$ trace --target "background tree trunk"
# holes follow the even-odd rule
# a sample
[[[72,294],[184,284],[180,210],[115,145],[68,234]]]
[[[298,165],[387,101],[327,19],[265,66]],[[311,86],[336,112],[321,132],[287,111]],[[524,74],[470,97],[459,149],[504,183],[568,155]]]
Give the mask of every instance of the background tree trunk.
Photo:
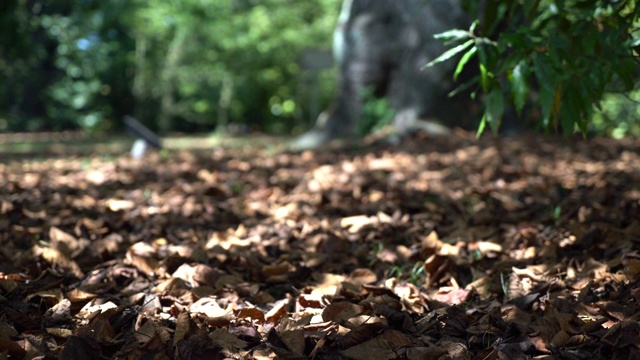
[[[354,136],[357,127],[363,118],[363,95],[369,88],[374,97],[369,100],[386,97],[389,105],[395,113],[393,123],[398,127],[409,129],[424,120],[438,120],[447,125],[459,125],[463,116],[461,108],[446,96],[454,87],[452,76],[456,64],[453,60],[423,70],[423,66],[443,53],[446,49],[441,41],[434,39],[433,35],[455,28],[467,28],[469,21],[458,0],[433,0],[426,2],[422,0],[345,0],[334,33],[334,52],[339,69],[339,85],[336,99],[331,107],[319,116],[315,127],[296,141],[293,146],[300,148],[312,148],[336,138]]]

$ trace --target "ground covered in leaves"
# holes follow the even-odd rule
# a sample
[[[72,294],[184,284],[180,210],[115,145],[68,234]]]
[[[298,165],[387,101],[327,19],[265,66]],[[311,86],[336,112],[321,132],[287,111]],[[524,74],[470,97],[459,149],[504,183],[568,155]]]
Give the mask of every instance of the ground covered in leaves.
[[[102,157],[0,162],[0,358],[31,359],[306,359],[640,359],[640,253],[640,159],[638,142],[605,140],[569,141],[528,136],[499,140],[458,133],[444,139],[418,135],[397,145],[278,154],[258,149],[216,150],[148,155],[144,160]]]

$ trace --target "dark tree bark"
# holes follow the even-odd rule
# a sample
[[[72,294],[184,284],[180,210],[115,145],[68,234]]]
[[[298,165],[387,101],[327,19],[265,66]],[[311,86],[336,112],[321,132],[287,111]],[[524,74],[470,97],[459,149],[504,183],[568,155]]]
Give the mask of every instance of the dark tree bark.
[[[433,35],[454,28],[468,28],[469,21],[458,0],[344,0],[342,9],[334,35],[334,52],[340,73],[338,95],[332,106],[320,115],[314,128],[299,138],[294,145],[299,148],[312,148],[336,138],[353,136],[355,128],[362,117],[362,91],[368,87],[373,88],[375,97],[386,97],[395,112],[394,125],[401,130],[413,127],[421,120],[438,120],[447,126],[460,125],[464,110],[446,95],[454,88],[452,74],[456,65],[456,61],[448,61],[423,70],[423,66],[443,53],[446,49],[441,41],[434,39]]]

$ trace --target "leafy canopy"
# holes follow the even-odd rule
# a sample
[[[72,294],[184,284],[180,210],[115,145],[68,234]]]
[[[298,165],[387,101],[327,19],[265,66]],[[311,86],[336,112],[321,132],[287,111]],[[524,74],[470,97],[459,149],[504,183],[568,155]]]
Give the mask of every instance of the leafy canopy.
[[[639,72],[638,55],[640,48],[640,2],[636,0],[488,0],[484,2],[465,0],[463,5],[477,19],[469,30],[455,29],[436,36],[450,46],[449,50],[433,61],[428,66],[459,56],[455,77],[469,64],[477,64],[477,76],[462,87],[475,86],[474,96],[483,95],[485,110],[478,130],[480,134],[488,125],[495,133],[499,128],[508,104],[513,104],[518,115],[522,116],[529,103],[533,103],[528,116],[547,131],[561,128],[565,135],[573,133],[576,128],[585,135],[592,116],[607,92],[628,92],[632,90]]]

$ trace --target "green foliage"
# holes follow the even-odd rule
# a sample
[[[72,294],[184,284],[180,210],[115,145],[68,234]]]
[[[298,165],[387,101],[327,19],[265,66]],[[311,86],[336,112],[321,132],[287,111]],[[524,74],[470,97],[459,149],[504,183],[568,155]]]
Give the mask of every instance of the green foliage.
[[[306,100],[299,95],[313,93],[299,81],[306,76],[298,61],[303,48],[329,48],[340,0],[320,0],[311,2],[296,0],[201,0],[159,1],[125,0],[72,2],[59,0],[40,2],[16,0],[0,2],[0,73],[4,80],[0,85],[0,131],[61,130],[80,127],[88,131],[103,131],[121,127],[120,120],[127,113],[162,131],[207,131],[233,123],[251,125],[267,131],[283,132],[300,125],[300,119],[308,118]],[[540,127],[548,130],[561,129],[566,133],[591,130],[607,132],[615,136],[640,133],[640,125],[626,119],[638,117],[638,94],[630,93],[639,74],[637,58],[640,41],[638,0],[463,0],[464,6],[479,20],[469,29],[454,29],[439,36],[451,49],[433,62],[458,61],[454,76],[457,80],[465,68],[476,66],[478,74],[469,85],[486,104],[479,130],[487,128],[497,131],[511,103],[522,117],[537,121]],[[363,134],[386,125],[393,113],[386,100],[369,98],[363,107],[365,119],[358,130]],[[320,95],[324,103],[333,93],[332,77],[321,74]]]
[[[407,281],[415,285],[419,286],[425,283],[428,276],[425,270],[424,262],[417,262],[409,269],[410,264],[406,264],[402,266],[393,266],[388,274],[388,278],[397,278],[398,280]]]
[[[366,87],[359,95],[362,100],[362,113],[361,120],[356,127],[356,134],[361,137],[380,130],[391,123],[395,115],[395,110],[391,107],[387,98],[385,97],[376,97],[374,93],[375,89],[372,87]]]
[[[561,129],[567,135],[577,130],[586,133],[593,115],[608,92],[627,92],[633,89],[639,72],[638,51],[640,40],[640,2],[636,0],[518,0],[478,2],[474,0],[466,0],[463,5],[477,20],[468,31],[457,29],[438,35],[451,48],[427,66],[456,57],[460,57],[454,78],[475,58],[478,68],[477,75],[471,82],[476,86],[473,96],[483,95],[485,110],[479,129],[481,133],[488,125],[495,133],[499,128],[508,103],[513,104],[517,113],[536,121],[540,127],[548,131]],[[536,103],[528,114],[522,114],[529,102]]]
[[[67,2],[60,0],[36,2],[17,0],[0,4],[0,40],[0,73],[8,80],[0,85],[0,130],[50,130],[81,127],[88,130],[106,130],[119,126],[123,114],[132,114],[152,127],[165,131],[211,130],[217,125],[226,126],[229,122],[249,123],[264,128],[277,121],[287,130],[303,115],[297,94],[301,70],[297,62],[303,48],[312,47],[328,49],[339,6],[339,0],[304,2],[296,0],[267,0],[258,2],[247,0],[211,0],[153,1],[129,0]]]
[[[628,94],[614,93],[606,93],[600,110],[596,110],[590,124],[590,130],[596,133],[605,134],[614,138],[621,138],[627,136],[640,136],[640,105],[640,90],[634,90]]]

